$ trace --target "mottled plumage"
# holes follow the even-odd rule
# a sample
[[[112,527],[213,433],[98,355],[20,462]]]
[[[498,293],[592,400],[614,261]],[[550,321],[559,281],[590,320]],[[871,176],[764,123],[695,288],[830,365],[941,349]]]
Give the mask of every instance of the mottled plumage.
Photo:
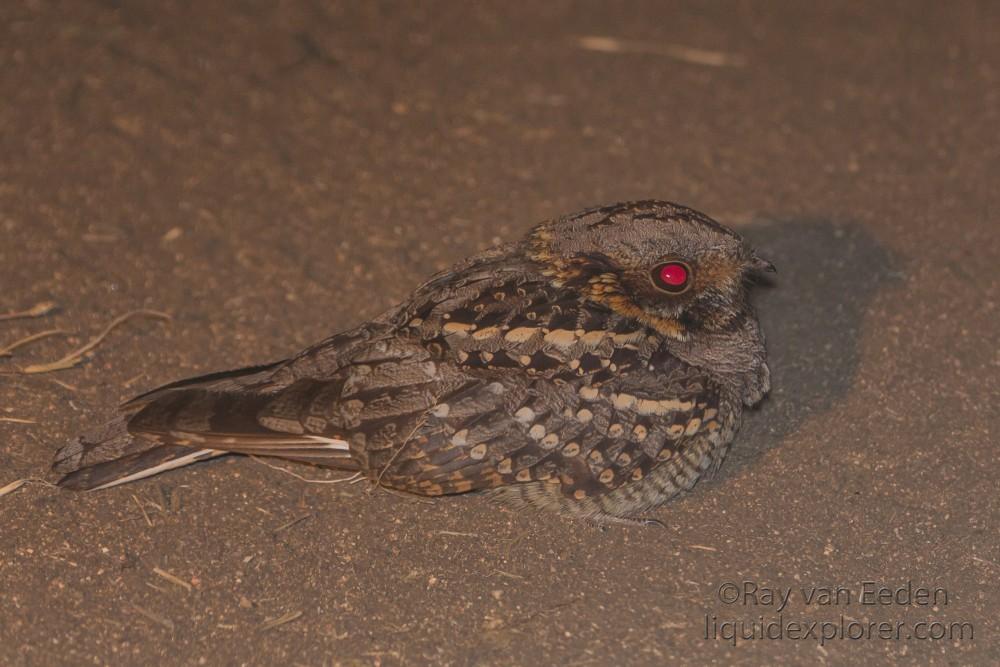
[[[662,503],[720,465],[739,426],[742,408],[757,403],[770,387],[763,337],[747,297],[748,275],[769,268],[738,235],[692,209],[651,200],[597,208],[541,224],[522,241],[489,249],[428,280],[400,305],[356,329],[334,335],[284,362],[186,380],[163,387],[125,403],[118,419],[60,449],[54,468],[67,474],[59,484],[76,489],[101,488],[228,452],[278,457],[360,472],[377,484],[428,496],[490,489],[499,499],[595,518],[629,517]]]

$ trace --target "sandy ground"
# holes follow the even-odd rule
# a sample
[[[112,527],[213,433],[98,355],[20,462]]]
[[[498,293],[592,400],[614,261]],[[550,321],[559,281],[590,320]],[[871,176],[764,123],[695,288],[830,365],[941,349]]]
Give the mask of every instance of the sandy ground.
[[[275,359],[382,311],[427,275],[499,239],[513,239],[539,220],[599,203],[653,196],[689,204],[745,232],[781,270],[774,285],[756,296],[769,339],[775,391],[752,416],[721,476],[655,513],[666,529],[599,529],[554,516],[516,514],[474,496],[427,502],[351,484],[311,484],[248,459],[231,458],[99,494],[76,495],[33,482],[0,498],[0,661],[4,664],[860,664],[983,664],[1000,661],[998,386],[1000,159],[1000,13],[995,3],[822,3],[548,3],[530,10],[495,4],[264,2],[79,2],[0,3],[0,313],[55,300],[61,309],[42,318],[0,322],[0,346],[53,327],[70,332],[24,346],[0,368],[0,485],[24,477],[45,478],[55,448],[138,391],[188,375]],[[112,332],[76,369],[28,376],[14,372],[81,346],[116,316],[141,307],[170,313],[172,322],[135,319]],[[728,640],[738,623],[779,621],[784,637]],[[885,604],[863,604],[865,584],[913,590]],[[299,465],[294,473],[326,479],[332,476]],[[784,607],[764,592],[791,590]]]

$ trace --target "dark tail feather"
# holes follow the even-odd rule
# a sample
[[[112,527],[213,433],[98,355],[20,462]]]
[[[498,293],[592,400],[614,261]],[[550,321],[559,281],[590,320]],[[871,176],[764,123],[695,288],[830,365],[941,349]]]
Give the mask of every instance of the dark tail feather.
[[[324,388],[324,383],[303,378],[273,395],[241,391],[220,392],[201,388],[184,389],[165,394],[144,407],[129,420],[128,429],[135,436],[163,444],[182,445],[191,448],[220,450],[248,455],[271,456],[339,468],[355,468],[348,442],[333,434],[308,432],[303,422],[301,405],[309,403],[309,399]]]
[[[56,452],[52,470],[63,473],[73,472],[81,468],[119,458],[131,454],[147,450],[158,444],[138,439],[129,433],[126,426],[128,415],[121,415],[77,437]]]
[[[132,417],[150,403],[166,400],[178,393],[199,388],[211,388],[219,392],[236,390],[245,386],[263,383],[282,362],[199,376],[171,383],[154,389],[132,399],[121,406],[119,415],[99,427],[86,432],[58,450],[52,467],[56,472],[69,473],[84,467],[106,462],[132,454],[150,449],[162,443],[153,438],[138,437],[128,430],[127,425]]]
[[[220,452],[209,455],[207,448],[195,448],[163,444],[128,433],[126,425],[130,415],[122,415],[76,438],[58,451],[52,469],[65,475],[57,482],[61,487],[77,490],[104,488],[128,481],[139,479],[221,454]]]
[[[99,428],[75,439],[57,452],[53,469],[66,475],[58,485],[76,490],[99,489],[137,480],[227,453],[277,457],[322,466],[353,470],[358,467],[351,454],[348,442],[336,436],[306,432],[297,406],[300,396],[323,389],[321,384],[311,380],[302,380],[272,394],[236,389],[221,391],[215,388],[171,386],[149,394],[148,398],[127,404],[123,414]]]
[[[280,361],[272,363],[233,370],[207,374],[177,381],[155,388],[131,399],[121,407],[126,410],[134,410],[172,393],[188,389],[210,389],[216,392],[239,391],[253,385],[265,384],[272,376],[274,371],[286,362]],[[276,385],[271,389],[278,389],[281,385]]]
[[[154,445],[149,449],[81,468],[68,473],[57,482],[60,487],[75,490],[99,490],[152,476],[156,474],[222,455],[227,452],[208,449],[196,449],[189,447],[173,445]]]

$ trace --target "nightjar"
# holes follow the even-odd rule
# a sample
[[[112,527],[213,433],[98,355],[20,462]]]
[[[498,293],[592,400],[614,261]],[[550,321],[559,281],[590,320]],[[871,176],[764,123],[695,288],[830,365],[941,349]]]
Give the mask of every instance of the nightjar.
[[[722,463],[741,421],[742,408],[758,403],[770,388],[764,338],[747,293],[755,273],[775,270],[737,234],[695,210],[662,201],[641,201],[595,208],[540,224],[519,241],[488,249],[427,280],[401,304],[359,327],[335,335],[284,361],[170,383],[125,403],[114,420],[59,449],[53,469],[65,474],[59,485],[73,489],[105,488],[227,453],[269,456],[359,472],[378,485],[429,496],[488,490],[500,500],[609,521],[635,516],[686,490]]]

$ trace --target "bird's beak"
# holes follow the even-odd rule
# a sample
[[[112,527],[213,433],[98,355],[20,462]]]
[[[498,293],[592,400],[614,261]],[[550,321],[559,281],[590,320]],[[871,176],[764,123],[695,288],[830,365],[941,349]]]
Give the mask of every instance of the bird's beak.
[[[753,271],[776,273],[777,269],[774,264],[767,260],[754,255],[750,262],[750,267]]]

